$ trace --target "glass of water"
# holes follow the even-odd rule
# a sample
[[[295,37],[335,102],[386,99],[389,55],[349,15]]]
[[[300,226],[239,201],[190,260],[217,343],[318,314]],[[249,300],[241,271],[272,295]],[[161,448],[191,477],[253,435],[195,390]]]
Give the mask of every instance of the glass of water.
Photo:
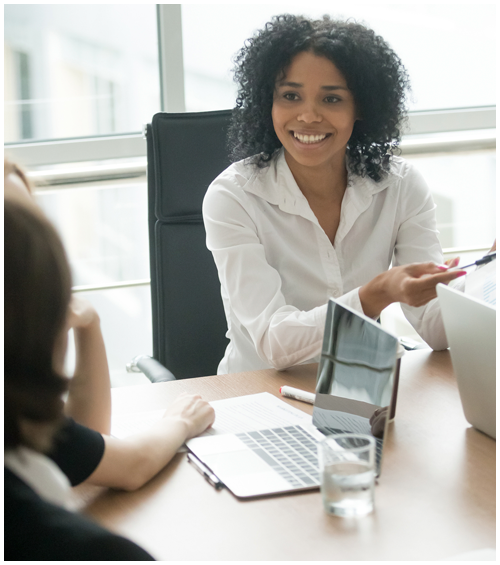
[[[324,507],[327,513],[345,517],[362,516],[372,512],[374,505],[375,461],[375,441],[373,437],[362,434],[346,433],[329,435],[318,443],[318,454],[321,479],[321,490]]]

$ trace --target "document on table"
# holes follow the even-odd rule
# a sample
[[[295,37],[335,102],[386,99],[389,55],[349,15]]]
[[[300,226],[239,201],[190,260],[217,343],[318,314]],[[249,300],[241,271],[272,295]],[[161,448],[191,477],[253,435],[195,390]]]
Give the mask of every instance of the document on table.
[[[214,425],[202,435],[212,435],[230,433],[236,433],[289,425],[312,423],[312,416],[286,403],[268,392],[254,394],[210,402],[216,413]],[[145,430],[163,416],[165,409],[112,416],[111,435],[119,438],[123,438],[137,432]]]
[[[478,268],[473,272],[466,276],[465,287],[465,293],[473,297],[483,301],[491,305],[496,307],[496,260],[494,260],[483,266]]]

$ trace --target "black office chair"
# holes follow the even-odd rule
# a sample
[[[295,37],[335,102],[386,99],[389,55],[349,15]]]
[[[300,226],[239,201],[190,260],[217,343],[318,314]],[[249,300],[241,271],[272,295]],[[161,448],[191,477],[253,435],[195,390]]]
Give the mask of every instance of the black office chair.
[[[225,336],[227,325],[220,293],[220,283],[211,252],[206,247],[206,236],[202,216],[202,201],[209,185],[230,163],[226,149],[226,137],[231,110],[196,113],[157,113],[146,129],[147,147],[148,208],[153,336],[153,359],[147,356],[140,356],[131,364],[137,366],[154,382],[215,374],[228,342]],[[165,372],[164,366],[172,373]]]

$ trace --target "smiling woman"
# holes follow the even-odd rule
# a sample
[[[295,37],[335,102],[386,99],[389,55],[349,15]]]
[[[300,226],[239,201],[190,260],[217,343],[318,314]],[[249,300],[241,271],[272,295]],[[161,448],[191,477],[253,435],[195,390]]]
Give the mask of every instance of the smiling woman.
[[[396,149],[401,138],[401,128],[406,118],[406,95],[409,88],[409,80],[405,67],[386,41],[371,30],[359,24],[332,20],[328,17],[314,21],[312,34],[311,21],[303,17],[286,15],[276,17],[246,42],[236,57],[235,78],[239,85],[235,114],[229,137],[229,147],[234,161],[254,156],[258,165],[266,164],[282,143],[270,120],[271,109],[276,102],[276,89],[283,82],[293,82],[290,77],[285,78],[296,55],[299,62],[307,55],[328,61],[335,67],[334,76],[328,77],[338,82],[331,84],[323,82],[321,86],[342,86],[348,90],[354,100],[357,120],[354,125],[347,149],[351,168],[356,174],[369,176],[378,182],[389,165],[389,155]],[[342,99],[339,89],[334,89],[337,98]]]
[[[348,87],[345,78],[335,65],[328,59],[308,51],[297,54],[276,84],[272,110],[273,128],[284,149],[285,158],[296,181],[323,229],[333,245],[340,220],[341,204],[347,181],[347,171],[344,164],[346,149],[358,115],[353,96]]]
[[[285,148],[288,162],[293,161],[295,167],[325,166],[332,170],[344,170],[345,151],[353,130],[357,116],[357,112],[353,96],[347,86],[345,79],[336,66],[326,58],[317,56],[307,51],[297,55],[286,71],[282,80],[277,81],[272,110],[273,127],[279,140]]]
[[[399,301],[410,323],[435,350],[448,347],[434,290],[438,282],[448,283],[465,273],[444,266],[436,227],[435,206],[424,179],[408,162],[394,155],[401,137],[400,128],[405,119],[405,105],[408,77],[402,62],[383,39],[362,25],[324,18],[318,21],[286,14],[276,17],[244,44],[236,58],[235,78],[240,86],[228,139],[234,163],[208,187],[203,209],[208,244],[218,268],[230,342],[217,372],[226,373],[272,367],[281,369],[300,363],[317,361],[322,342],[327,303],[330,296],[375,319],[385,307]]]

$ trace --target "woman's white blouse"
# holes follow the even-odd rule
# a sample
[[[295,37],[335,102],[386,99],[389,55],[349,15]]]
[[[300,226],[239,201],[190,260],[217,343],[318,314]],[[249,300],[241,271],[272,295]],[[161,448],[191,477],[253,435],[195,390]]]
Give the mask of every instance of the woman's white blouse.
[[[268,167],[260,170],[244,161],[233,164],[214,180],[207,192],[202,206],[207,238],[207,245],[213,254],[218,271],[230,342],[218,369],[219,374],[273,367],[279,369],[306,362],[319,361],[328,299],[333,297],[363,313],[358,293],[359,287],[390,267],[416,262],[432,261],[442,264],[443,258],[436,228],[435,206],[425,181],[413,166],[401,158],[394,158],[390,175],[379,183],[348,173],[348,184],[342,203],[340,222],[333,247],[296,182],[281,151]],[[426,342],[434,349],[445,349],[447,343],[436,299],[423,307],[417,308],[401,305],[406,317]]]
[[[16,447],[18,448],[6,450],[4,454],[4,466],[8,468],[22,480],[26,483],[42,498],[53,504],[64,507],[69,510],[74,510],[74,502],[71,495],[71,486],[69,480],[55,463],[45,455],[25,446]]]

